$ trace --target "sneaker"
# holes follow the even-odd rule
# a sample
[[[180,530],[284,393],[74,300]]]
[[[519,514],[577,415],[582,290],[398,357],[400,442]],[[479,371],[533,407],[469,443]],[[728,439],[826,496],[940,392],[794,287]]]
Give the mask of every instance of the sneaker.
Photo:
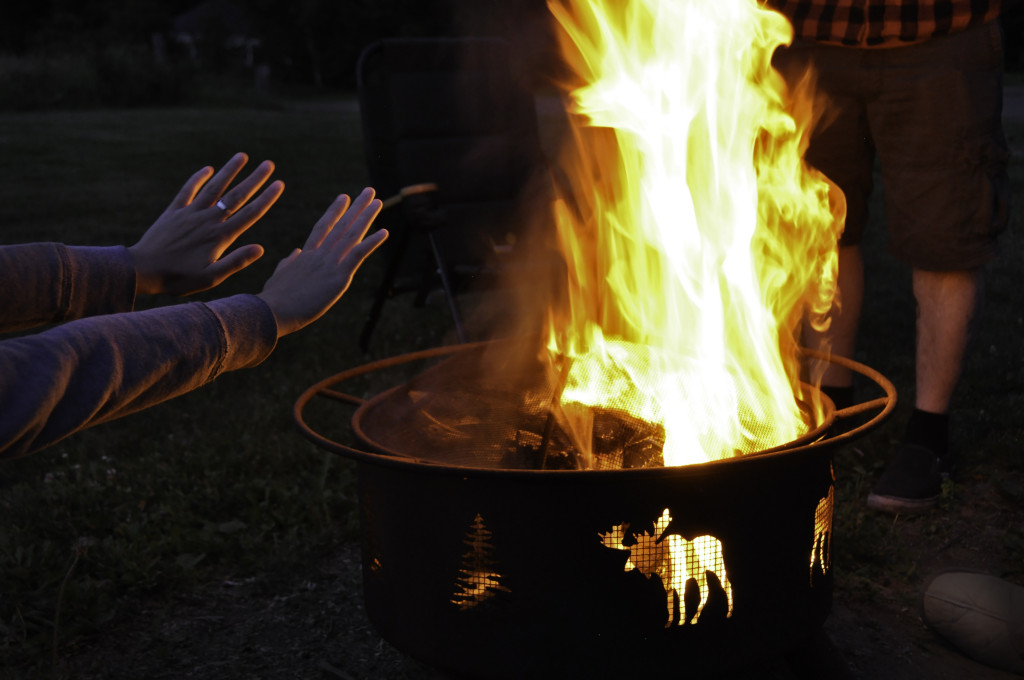
[[[899,449],[896,456],[889,464],[869,495],[867,501],[868,507],[875,510],[896,514],[919,513],[927,511],[933,507],[941,495],[942,481],[949,476],[948,461],[941,458],[928,448],[913,444],[902,444]]]
[[[1024,674],[1024,588],[990,575],[967,571],[945,571],[932,575],[927,581],[922,596],[922,618],[930,628],[963,653],[982,663],[1017,674]]]

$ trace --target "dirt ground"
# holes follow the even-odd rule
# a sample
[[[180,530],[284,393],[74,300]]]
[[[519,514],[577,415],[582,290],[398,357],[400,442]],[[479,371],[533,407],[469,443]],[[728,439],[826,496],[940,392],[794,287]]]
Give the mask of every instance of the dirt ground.
[[[453,677],[408,657],[380,638],[366,617],[359,589],[360,552],[354,543],[342,543],[306,570],[266,574],[242,583],[226,582],[203,593],[183,596],[168,607],[140,605],[138,611],[97,640],[88,641],[79,655],[68,660],[64,669],[73,678],[111,680],[145,678],[271,679],[360,680],[379,677],[391,680],[449,680]],[[923,626],[916,610],[896,605],[906,594],[894,591],[887,602],[848,601],[840,592],[823,630],[835,649],[829,661],[839,664],[848,677],[878,680],[1007,680],[1017,677],[975,663],[943,644]],[[792,680],[804,677],[782,662],[769,662],[752,672],[727,676],[726,680],[757,678]]]
[[[449,680],[453,677],[406,656],[380,637],[367,618],[361,595],[361,556],[357,540],[345,540],[296,567],[223,582],[167,600],[129,604],[133,609],[95,638],[79,641],[59,665],[60,676],[92,680],[160,678],[361,680],[375,678],[394,680]],[[823,648],[831,673],[804,675],[787,662],[768,660],[750,673],[731,674],[721,680],[835,678],[883,680],[1005,680],[1017,677],[974,662],[951,648],[924,626],[916,606],[919,594],[911,579],[879,579],[876,571],[867,584],[854,568],[834,563],[836,578],[834,604],[823,630],[828,642]],[[962,566],[997,572],[1007,566],[999,563],[1000,532],[985,529],[1021,523],[1024,491],[993,488],[990,481],[968,478],[958,485],[956,505],[922,519],[893,521],[894,540],[916,557],[913,568],[923,575],[940,568]],[[837,470],[849,463],[842,454],[837,454]],[[837,497],[837,504],[856,501]]]

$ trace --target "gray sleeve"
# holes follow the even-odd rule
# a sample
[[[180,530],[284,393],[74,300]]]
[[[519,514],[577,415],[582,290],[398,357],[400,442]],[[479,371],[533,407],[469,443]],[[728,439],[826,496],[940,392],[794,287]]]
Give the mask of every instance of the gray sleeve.
[[[269,355],[276,344],[277,328],[273,313],[262,300],[252,295],[238,295],[208,303],[191,303],[144,311],[85,318],[70,322],[38,334],[0,342],[0,458],[14,457],[34,452],[84,428],[141,410],[206,384],[224,372],[257,365]]]
[[[134,266],[127,248],[122,246],[108,247],[81,247],[50,243],[34,243],[0,247],[0,331],[13,331],[49,323],[66,321],[96,315],[130,311],[134,304],[136,277]]]

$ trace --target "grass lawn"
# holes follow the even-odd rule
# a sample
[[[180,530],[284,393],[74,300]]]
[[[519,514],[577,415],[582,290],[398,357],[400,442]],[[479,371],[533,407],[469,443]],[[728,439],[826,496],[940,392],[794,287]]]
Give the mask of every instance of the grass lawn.
[[[369,360],[447,342],[447,314],[441,304],[414,310],[406,299],[390,302],[369,356],[358,350],[356,339],[381,262],[374,260],[361,272],[349,293],[326,317],[306,331],[284,339],[267,363],[254,370],[226,375],[207,388],[132,417],[89,430],[33,456],[0,464],[0,674],[45,675],[118,623],[125,608],[142,600],[156,607],[178,594],[275,570],[300,570],[307,560],[357,532],[352,467],[301,439],[292,423],[289,408],[301,391],[316,380]],[[313,223],[338,192],[357,192],[366,182],[356,107],[349,101],[330,106],[276,110],[152,110],[0,114],[0,243],[51,240],[77,244],[130,244],[154,220],[187,177],[204,164],[219,166],[237,150],[249,152],[252,162],[272,158],[288,188],[276,207],[248,236],[268,249],[262,261],[223,285],[216,295],[258,290],[278,260],[302,242]],[[907,272],[884,253],[882,229],[875,228],[867,245],[868,292],[859,359],[890,377],[905,398],[890,424],[837,456],[836,599],[857,603],[892,601],[894,616],[909,606],[925,572],[953,562],[996,572],[1024,584],[1024,341],[1024,289],[1020,274],[1024,243],[1019,231],[1006,234],[999,258],[989,266],[989,298],[953,414],[956,449],[962,453],[961,473],[948,488],[941,512],[915,519],[883,517],[863,510],[863,499],[884,463],[908,413],[912,382],[913,305]],[[1024,145],[1024,126],[1010,125],[1012,146]],[[1012,169],[1015,188],[1021,185],[1022,165],[1015,157]]]
[[[291,423],[290,405],[305,387],[325,376],[367,360],[355,342],[378,274],[376,262],[364,268],[345,298],[308,332],[284,338],[272,356],[258,370],[229,374],[207,388],[122,421],[89,430],[39,454],[2,464],[0,483],[0,658],[21,667],[48,667],[55,647],[58,656],[78,639],[115,618],[123,598],[147,597],[283,564],[300,563],[308,552],[356,531],[350,466],[306,443]],[[74,244],[131,244],[165,207],[185,179],[204,164],[219,166],[239,149],[251,155],[250,167],[269,157],[288,187],[275,208],[244,237],[267,247],[264,259],[205,297],[258,291],[279,259],[302,243],[316,219],[340,191],[355,195],[366,183],[358,116],[351,102],[304,111],[201,110],[98,111],[0,115],[0,241],[7,243],[50,240]],[[406,298],[385,309],[372,357],[442,343],[447,321],[442,307],[413,309]],[[166,305],[171,298],[143,302]]]

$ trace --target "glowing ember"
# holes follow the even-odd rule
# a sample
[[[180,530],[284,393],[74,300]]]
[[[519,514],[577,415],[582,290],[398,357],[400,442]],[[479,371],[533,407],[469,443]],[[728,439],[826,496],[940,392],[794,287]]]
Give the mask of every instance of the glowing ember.
[[[759,6],[756,0],[549,0],[549,7],[562,27],[563,54],[583,84],[572,91],[576,143],[562,163],[568,181],[555,208],[563,250],[569,266],[569,298],[566,308],[552,311],[548,347],[553,382],[563,387],[556,418],[586,458],[591,456],[593,408],[618,410],[665,428],[665,465],[703,462],[788,443],[808,430],[816,417],[798,404],[815,402],[815,394],[802,394],[796,336],[803,314],[821,324],[834,292],[837,241],[846,207],[824,178],[801,161],[811,120],[810,98],[789,93],[770,63],[773,50],[792,39],[790,26],[782,16]]]

